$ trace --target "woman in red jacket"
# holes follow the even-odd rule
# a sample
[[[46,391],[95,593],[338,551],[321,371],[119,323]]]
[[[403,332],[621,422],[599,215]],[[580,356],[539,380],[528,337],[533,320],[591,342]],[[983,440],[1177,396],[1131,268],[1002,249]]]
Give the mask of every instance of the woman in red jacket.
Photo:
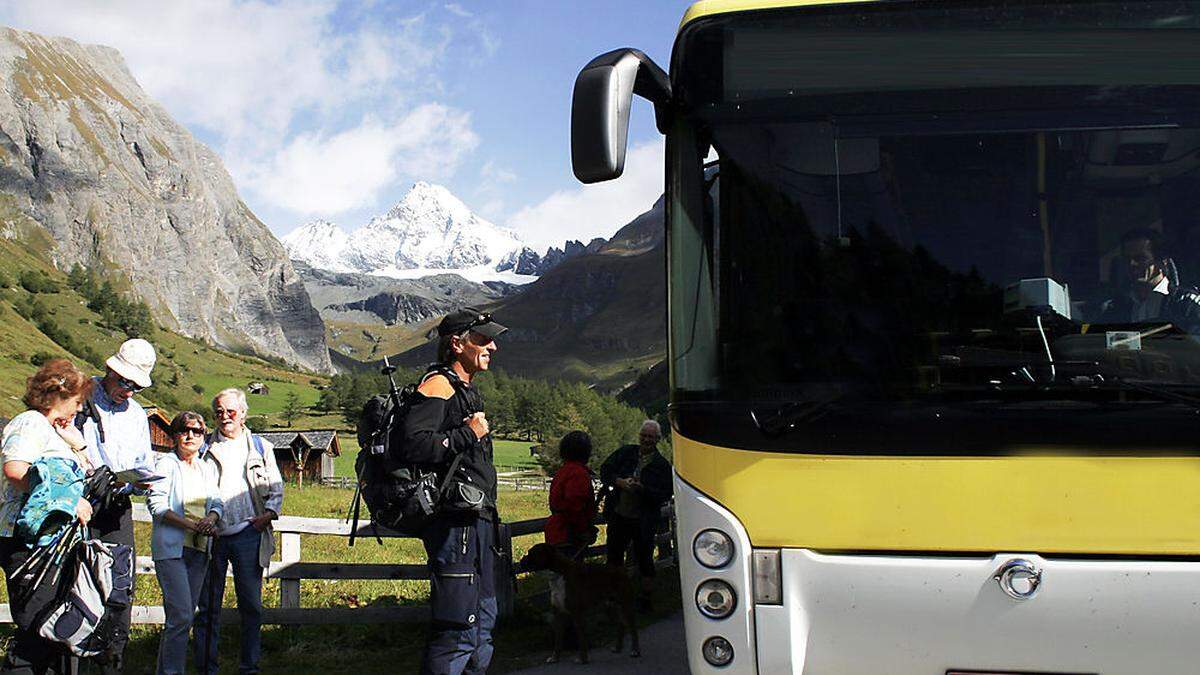
[[[559,445],[559,452],[563,463],[554,476],[549,492],[549,505],[551,513],[544,530],[546,543],[556,546],[567,556],[573,557],[596,540],[597,528],[592,524],[597,512],[591,473],[587,465],[592,451],[592,444],[589,435],[582,431],[571,431],[562,438]]]

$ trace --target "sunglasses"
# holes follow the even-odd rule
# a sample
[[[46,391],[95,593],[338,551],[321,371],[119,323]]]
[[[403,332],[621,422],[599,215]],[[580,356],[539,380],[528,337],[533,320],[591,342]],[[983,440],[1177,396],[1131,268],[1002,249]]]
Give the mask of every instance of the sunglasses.
[[[193,435],[199,437],[203,437],[205,433],[205,430],[201,428],[191,427],[185,427],[177,434],[181,437],[187,437]]]
[[[141,391],[145,388],[132,381],[122,377],[118,377],[116,382],[119,387],[132,393],[137,393]]]
[[[492,322],[492,317],[490,313],[482,313],[477,316],[477,318],[471,322],[467,328],[468,330]]]

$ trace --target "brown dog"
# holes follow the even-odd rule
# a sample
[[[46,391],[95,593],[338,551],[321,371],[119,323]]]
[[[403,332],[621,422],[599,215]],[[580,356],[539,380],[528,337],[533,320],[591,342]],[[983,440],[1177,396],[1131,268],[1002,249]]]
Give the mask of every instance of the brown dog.
[[[584,617],[589,610],[600,605],[606,605],[617,624],[617,637],[613,652],[622,652],[625,629],[631,634],[631,657],[641,656],[636,623],[633,588],[623,568],[578,562],[566,557],[550,544],[540,543],[532,547],[520,563],[522,569],[527,571],[548,570],[561,574],[565,582],[565,607],[554,607],[554,653],[546,662],[555,662],[559,660],[563,640],[568,622],[573,627],[579,651],[577,662],[588,663],[587,644],[583,628]]]

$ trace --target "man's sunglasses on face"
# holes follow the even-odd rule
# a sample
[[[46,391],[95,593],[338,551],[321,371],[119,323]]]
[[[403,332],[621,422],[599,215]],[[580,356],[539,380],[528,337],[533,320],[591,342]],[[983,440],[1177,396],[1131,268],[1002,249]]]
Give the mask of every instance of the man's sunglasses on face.
[[[118,376],[117,381],[117,385],[121,388],[132,393],[137,393],[141,391],[145,388],[130,380]]]
[[[225,417],[236,418],[238,413],[238,409],[227,409],[219,408],[214,411],[215,417],[221,418]]]

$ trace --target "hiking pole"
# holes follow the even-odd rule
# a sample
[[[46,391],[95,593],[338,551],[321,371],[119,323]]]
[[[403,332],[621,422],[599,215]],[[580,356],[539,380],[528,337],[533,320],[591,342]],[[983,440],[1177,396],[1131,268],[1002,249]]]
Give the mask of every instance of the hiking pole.
[[[391,364],[386,354],[383,359],[384,365],[381,369],[381,373],[388,377],[389,385],[389,395],[395,407],[400,404],[400,392],[393,378],[393,374],[398,368]]]

